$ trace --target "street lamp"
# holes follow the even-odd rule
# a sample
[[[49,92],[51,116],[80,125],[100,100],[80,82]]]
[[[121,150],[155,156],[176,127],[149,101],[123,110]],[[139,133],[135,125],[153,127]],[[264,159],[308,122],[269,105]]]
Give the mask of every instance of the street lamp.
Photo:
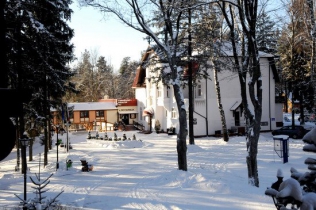
[[[59,132],[62,136],[64,133],[64,129],[59,127],[59,125],[57,125],[55,126],[56,130],[57,137],[56,139],[57,153],[57,157],[56,168],[56,172],[59,167],[58,152],[58,148],[60,143],[58,139],[58,134]],[[53,135],[53,132],[52,133]]]
[[[24,175],[24,201],[25,203],[27,199],[26,188],[27,188],[26,185],[27,168],[26,155],[26,148],[29,144],[30,139],[29,139],[25,133],[24,133],[20,139],[19,140],[22,146],[22,164],[23,164],[22,168],[22,172]],[[23,209],[27,209],[28,208],[24,206]]]

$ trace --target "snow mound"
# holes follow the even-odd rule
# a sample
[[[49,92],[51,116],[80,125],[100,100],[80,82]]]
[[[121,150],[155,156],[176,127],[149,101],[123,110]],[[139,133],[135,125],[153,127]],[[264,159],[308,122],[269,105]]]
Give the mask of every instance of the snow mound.
[[[2,182],[0,186],[0,190],[5,190],[9,189],[9,187],[10,185],[15,183],[16,181],[16,179],[14,175],[12,174],[4,174],[1,179],[2,180],[6,180]]]
[[[130,149],[135,148],[140,148],[145,147],[145,143],[143,141],[133,140],[128,140],[124,141],[120,141],[110,142],[109,144],[105,144],[102,146],[108,149],[114,149],[123,148],[127,149],[132,148]]]
[[[305,145],[304,144],[303,151],[310,152],[316,152],[316,146],[312,144],[307,144],[309,145]]]
[[[316,209],[316,193],[308,193],[303,196],[302,204],[300,208],[302,210],[311,210]]]
[[[302,141],[307,143],[316,145],[316,127],[314,128],[307,133],[306,133],[302,139]]]
[[[188,150],[188,153],[195,153],[204,152],[205,150],[199,146],[195,145],[189,145],[187,146]]]
[[[292,178],[290,178],[284,181],[280,184],[279,191],[276,196],[278,198],[292,197],[296,200],[298,201],[302,201],[302,191],[300,185],[298,181]]]

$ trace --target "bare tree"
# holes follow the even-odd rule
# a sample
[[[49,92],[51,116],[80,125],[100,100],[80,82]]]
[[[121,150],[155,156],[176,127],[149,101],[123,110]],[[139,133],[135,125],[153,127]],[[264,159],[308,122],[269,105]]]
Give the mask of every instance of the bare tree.
[[[160,72],[162,77],[168,78],[169,84],[172,85],[177,105],[179,116],[179,131],[177,137],[178,169],[186,171],[187,169],[187,158],[186,154],[187,148],[186,142],[187,132],[187,122],[182,90],[180,82],[181,82],[181,71],[179,71],[178,56],[181,46],[178,39],[181,31],[181,28],[183,12],[187,9],[187,0],[173,1],[167,1],[161,0],[157,1],[123,0],[120,1],[116,0],[111,1],[101,0],[80,0],[82,6],[91,6],[99,10],[103,13],[108,13],[113,14],[121,20],[126,25],[140,32],[145,34],[151,38],[157,46],[156,54],[159,54],[159,57],[164,59],[170,69],[170,73],[167,74],[163,71]],[[158,33],[158,28],[162,28],[163,30]],[[152,25],[154,18],[157,18],[154,24]]]
[[[249,184],[259,187],[259,181],[257,161],[258,145],[258,141],[260,133],[260,125],[262,113],[262,85],[260,65],[259,58],[259,54],[256,41],[256,24],[257,16],[258,0],[237,0],[233,2],[219,1],[218,3],[223,13],[227,24],[230,29],[230,38],[232,46],[235,67],[238,72],[241,90],[242,103],[244,110],[246,122],[246,130],[247,148],[248,154],[246,158],[248,173],[248,178]],[[240,26],[243,35],[239,37],[237,33]],[[240,48],[237,40],[241,40],[241,46]],[[253,108],[250,108],[250,102],[251,102]],[[250,79],[246,78],[249,73]],[[248,97],[251,98],[249,103]]]

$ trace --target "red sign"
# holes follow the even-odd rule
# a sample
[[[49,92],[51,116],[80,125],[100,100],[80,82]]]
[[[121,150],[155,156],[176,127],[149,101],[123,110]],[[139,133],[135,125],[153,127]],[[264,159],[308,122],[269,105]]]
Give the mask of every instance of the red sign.
[[[137,106],[137,100],[135,99],[117,99],[117,105],[120,106]]]

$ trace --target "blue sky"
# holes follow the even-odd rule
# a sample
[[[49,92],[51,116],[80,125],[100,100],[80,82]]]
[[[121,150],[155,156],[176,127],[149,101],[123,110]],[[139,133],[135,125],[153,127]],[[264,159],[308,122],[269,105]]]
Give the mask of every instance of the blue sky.
[[[98,56],[104,56],[106,60],[114,66],[114,71],[119,69],[121,62],[124,57],[131,57],[132,60],[140,61],[141,55],[141,51],[146,50],[148,45],[147,41],[143,39],[145,35],[124,25],[112,17],[111,19],[105,20],[100,12],[91,8],[83,7],[85,8],[79,8],[75,2],[71,6],[74,12],[72,15],[71,22],[69,22],[69,26],[75,30],[75,35],[72,41],[75,46],[75,57],[80,58],[85,49],[91,52],[97,51]]]
[[[72,15],[71,22],[69,22],[70,27],[75,30],[75,35],[72,41],[75,46],[75,56],[79,59],[86,48],[90,52],[96,51],[98,56],[104,56],[107,61],[113,65],[115,71],[119,69],[121,62],[124,57],[129,57],[133,60],[139,61],[141,57],[141,52],[146,49],[148,45],[147,41],[143,39],[145,35],[135,30],[124,25],[113,17],[110,19],[105,20],[100,12],[90,7],[79,8],[76,0],[71,6],[74,12]],[[278,18],[274,15],[280,15],[280,11],[279,10],[272,12],[272,18]],[[279,8],[281,3],[273,2],[272,8]]]

